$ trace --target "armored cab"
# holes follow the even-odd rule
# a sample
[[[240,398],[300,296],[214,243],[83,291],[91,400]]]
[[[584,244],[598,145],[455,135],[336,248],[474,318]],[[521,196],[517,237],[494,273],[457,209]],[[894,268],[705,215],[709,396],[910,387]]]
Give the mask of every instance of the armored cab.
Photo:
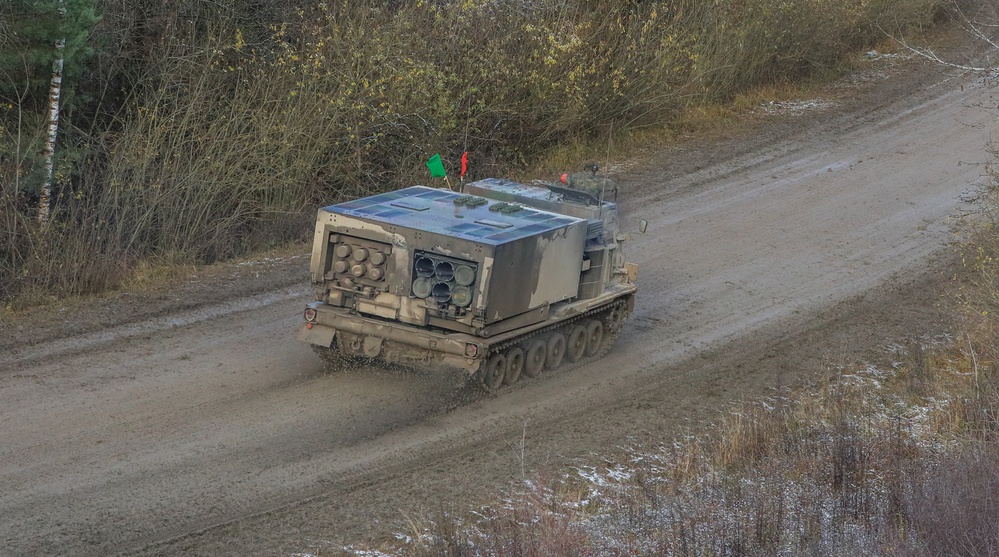
[[[590,356],[598,354],[617,329],[631,307],[635,280],[619,256],[616,205],[593,199],[593,204],[569,200],[552,190],[498,180],[471,183],[463,193],[417,186],[322,208],[318,213],[310,269],[318,300],[308,306],[300,339],[315,346],[328,362],[351,356],[406,363],[442,363],[474,373],[485,367],[487,385],[492,387],[559,364],[573,339],[576,349],[567,357],[575,362],[587,353],[586,327],[591,326]],[[572,319],[580,320],[577,327],[561,330]]]

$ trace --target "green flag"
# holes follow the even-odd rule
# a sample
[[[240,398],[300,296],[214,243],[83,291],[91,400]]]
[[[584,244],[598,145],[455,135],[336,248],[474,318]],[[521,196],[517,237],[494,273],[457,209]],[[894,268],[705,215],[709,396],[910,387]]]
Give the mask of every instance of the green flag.
[[[446,177],[446,172],[439,154],[436,154],[425,163],[430,172],[432,177]]]

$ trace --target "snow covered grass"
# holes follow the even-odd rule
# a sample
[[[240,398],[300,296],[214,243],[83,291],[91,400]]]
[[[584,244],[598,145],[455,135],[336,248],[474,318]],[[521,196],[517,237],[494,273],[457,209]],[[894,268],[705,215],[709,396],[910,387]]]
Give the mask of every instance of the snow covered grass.
[[[994,555],[999,548],[999,484],[997,437],[997,367],[987,366],[965,341],[942,338],[929,348],[923,342],[885,348],[895,362],[886,367],[867,366],[830,370],[830,382],[810,392],[780,393],[736,407],[719,421],[715,434],[674,440],[655,448],[630,446],[597,462],[579,463],[554,478],[539,474],[475,511],[426,517],[400,538],[397,546],[369,554],[352,548],[353,554],[433,556],[652,555],[742,556],[757,555]]]
[[[822,111],[836,107],[836,103],[832,101],[821,99],[807,99],[809,100],[789,101],[772,101],[764,103],[760,105],[758,111],[762,112],[769,115],[782,114],[798,116],[818,111]]]

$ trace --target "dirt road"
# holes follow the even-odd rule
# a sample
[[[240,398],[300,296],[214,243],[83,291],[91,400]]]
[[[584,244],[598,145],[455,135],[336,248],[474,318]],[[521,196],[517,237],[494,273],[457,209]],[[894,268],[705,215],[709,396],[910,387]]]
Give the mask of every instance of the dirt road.
[[[333,547],[356,540],[377,540],[405,529],[405,515],[480,499],[532,469],[551,468],[616,446],[665,439],[713,418],[727,402],[780,385],[805,383],[836,364],[867,356],[879,343],[939,326],[934,308],[954,215],[964,195],[979,183],[989,135],[996,130],[992,92],[975,80],[962,80],[921,62],[885,58],[868,62],[850,79],[816,94],[816,102],[767,105],[748,125],[617,169],[626,220],[649,219],[650,233],[631,242],[628,254],[641,267],[637,312],[609,357],[583,368],[534,380],[491,398],[463,386],[456,377],[373,368],[326,376],[310,351],[293,340],[301,308],[308,297],[305,257],[261,262],[191,280],[176,290],[144,298],[133,295],[3,319],[0,331],[0,555],[284,555]]]

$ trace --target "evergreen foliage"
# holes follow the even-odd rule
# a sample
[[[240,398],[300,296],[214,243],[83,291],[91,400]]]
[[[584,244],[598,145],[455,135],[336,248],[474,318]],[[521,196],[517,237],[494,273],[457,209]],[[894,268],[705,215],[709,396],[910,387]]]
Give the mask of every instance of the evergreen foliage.
[[[65,40],[63,80],[67,87],[63,94],[70,92],[72,83],[85,71],[87,59],[95,52],[88,42],[91,32],[100,19],[97,9],[97,0],[10,0],[0,13],[4,22],[0,32],[0,95],[0,101],[19,102],[22,109],[39,110],[46,106],[53,63],[57,54],[56,41]]]

